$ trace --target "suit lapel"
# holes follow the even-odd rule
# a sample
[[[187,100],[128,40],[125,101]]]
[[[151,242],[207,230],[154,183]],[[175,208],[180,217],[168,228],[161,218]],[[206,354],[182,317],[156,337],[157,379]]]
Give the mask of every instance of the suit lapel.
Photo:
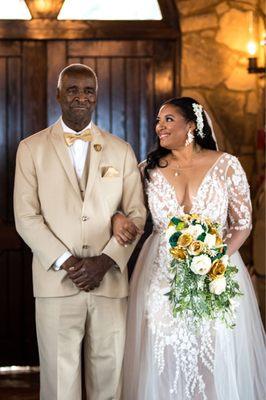
[[[51,140],[57,154],[60,160],[68,178],[74,189],[77,193],[81,200],[80,188],[79,190],[79,188],[77,178],[69,155],[67,146],[64,140],[62,126],[60,120],[59,120],[53,125],[51,133]]]
[[[99,166],[102,156],[103,149],[104,145],[104,140],[102,135],[98,127],[92,123],[92,128],[93,138],[91,143],[90,144],[89,170],[88,179],[86,187],[85,197],[84,202],[89,197],[93,187],[96,178],[99,173]]]

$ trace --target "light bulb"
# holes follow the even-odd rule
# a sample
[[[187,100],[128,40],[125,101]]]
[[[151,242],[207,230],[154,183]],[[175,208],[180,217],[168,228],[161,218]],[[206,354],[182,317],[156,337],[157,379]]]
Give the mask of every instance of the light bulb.
[[[257,50],[257,44],[254,40],[250,40],[247,45],[247,49],[249,54],[252,56],[254,56],[256,54]]]

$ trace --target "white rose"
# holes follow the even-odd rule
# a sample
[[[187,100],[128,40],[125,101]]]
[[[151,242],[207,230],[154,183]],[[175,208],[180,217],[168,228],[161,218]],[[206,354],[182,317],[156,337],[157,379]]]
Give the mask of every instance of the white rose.
[[[169,242],[170,237],[175,233],[176,233],[176,229],[175,226],[171,226],[167,228],[166,233],[166,237]]]
[[[194,237],[192,238],[198,239],[196,238],[204,232],[204,230],[200,224],[195,224],[197,225],[190,225],[185,231],[185,233],[189,233],[189,234]]]
[[[206,234],[206,236],[204,240],[204,243],[210,248],[211,248],[215,247],[216,241],[216,235],[208,234]]]
[[[224,276],[220,276],[222,277],[217,278],[214,280],[209,284],[209,288],[210,292],[214,294],[219,295],[225,291],[226,289],[226,280]]]
[[[195,256],[192,261],[190,267],[191,270],[196,274],[202,275],[206,275],[210,270],[212,265],[211,260],[206,254],[202,254],[204,255]]]
[[[225,256],[221,257],[221,260],[225,267],[227,267],[229,262],[229,256],[227,255],[223,255]]]

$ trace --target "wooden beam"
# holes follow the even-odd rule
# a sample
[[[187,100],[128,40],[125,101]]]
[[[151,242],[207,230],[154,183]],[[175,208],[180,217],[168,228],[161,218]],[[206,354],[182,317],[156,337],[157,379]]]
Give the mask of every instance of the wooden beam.
[[[13,56],[20,56],[21,54],[21,43],[18,41],[7,41],[1,40],[0,45],[0,57]]]
[[[163,21],[170,27],[179,31],[180,31],[179,20],[179,14],[176,5],[175,0],[158,0],[158,1],[161,11],[163,17]]]
[[[45,18],[47,19],[33,19],[29,21],[22,21],[0,20],[0,39],[35,39],[39,40],[58,39],[147,39],[173,39],[179,37],[179,30],[168,25],[162,21],[73,21],[71,20],[63,21]]]

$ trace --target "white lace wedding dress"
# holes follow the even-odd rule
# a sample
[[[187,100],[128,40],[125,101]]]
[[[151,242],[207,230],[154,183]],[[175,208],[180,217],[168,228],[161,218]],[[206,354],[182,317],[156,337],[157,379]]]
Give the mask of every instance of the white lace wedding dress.
[[[154,231],[145,243],[139,256],[130,287],[127,334],[124,367],[124,379],[123,400],[261,400],[265,399],[266,394],[265,383],[266,364],[265,337],[254,292],[249,275],[238,251],[230,257],[239,270],[237,276],[243,295],[240,299],[237,310],[236,325],[234,329],[227,328],[220,322],[202,324],[199,332],[195,334],[185,321],[172,316],[171,306],[165,293],[169,291],[169,276],[168,272],[169,260],[165,231],[169,220],[169,215],[180,215],[184,213],[183,207],[178,204],[174,188],[167,181],[159,169],[151,170],[151,180],[145,183],[149,207],[153,219]],[[232,238],[241,242],[241,238],[251,227],[251,210],[249,189],[245,174],[236,157],[223,153],[205,176],[193,201],[191,212],[200,214],[218,222],[223,226],[224,236],[233,234]]]

